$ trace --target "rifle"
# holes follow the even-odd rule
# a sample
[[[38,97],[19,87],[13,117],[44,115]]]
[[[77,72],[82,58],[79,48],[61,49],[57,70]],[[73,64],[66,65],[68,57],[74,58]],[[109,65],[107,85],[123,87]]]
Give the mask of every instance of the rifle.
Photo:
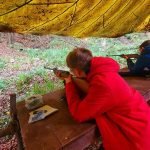
[[[89,84],[86,80],[86,79],[76,77],[72,76],[72,81],[76,84],[79,89],[85,93],[87,93],[89,88]],[[44,66],[45,69],[52,70],[56,76],[57,73],[60,73],[60,77],[65,78],[67,78],[70,74],[70,72],[69,71],[61,70],[57,68],[51,68]]]
[[[123,56],[127,56],[129,58],[138,58],[140,56],[137,54],[123,54],[119,55],[106,55],[109,56],[119,56],[123,58],[125,57]]]

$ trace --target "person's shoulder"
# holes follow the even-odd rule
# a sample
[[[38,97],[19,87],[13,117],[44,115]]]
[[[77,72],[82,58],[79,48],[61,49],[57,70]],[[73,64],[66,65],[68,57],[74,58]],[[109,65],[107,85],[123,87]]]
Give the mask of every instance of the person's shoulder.
[[[139,61],[143,62],[149,60],[150,60],[150,54],[148,55],[149,54],[145,55],[140,55],[137,59],[137,61]]]

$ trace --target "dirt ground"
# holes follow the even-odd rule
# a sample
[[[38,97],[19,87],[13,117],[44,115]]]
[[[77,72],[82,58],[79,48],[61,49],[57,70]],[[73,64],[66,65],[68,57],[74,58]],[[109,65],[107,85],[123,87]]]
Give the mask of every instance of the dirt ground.
[[[30,70],[42,62],[40,60],[36,60],[36,63],[32,64],[28,62],[23,64],[22,64],[21,68],[13,68],[13,65],[18,63],[17,60],[21,58],[26,60],[28,57],[26,54],[12,47],[10,47],[10,45],[7,39],[6,41],[4,36],[3,41],[0,41],[0,58],[6,59],[7,61],[6,67],[5,67],[2,69],[0,69],[0,79],[13,79],[20,73],[25,72]],[[14,84],[12,84],[8,87],[10,88],[0,90],[0,125],[0,129],[6,127],[8,123],[9,118],[8,115],[7,115],[10,109],[9,108],[10,104],[9,103],[9,94],[13,92],[17,92]],[[8,137],[0,138],[0,150],[11,150],[9,149],[15,150],[17,145],[17,142],[15,136],[11,137],[12,136],[6,136]]]

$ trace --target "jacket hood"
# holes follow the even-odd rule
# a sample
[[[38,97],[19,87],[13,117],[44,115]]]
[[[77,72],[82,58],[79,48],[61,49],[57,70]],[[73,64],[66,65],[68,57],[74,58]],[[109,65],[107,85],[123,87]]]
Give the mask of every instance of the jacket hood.
[[[119,69],[120,69],[119,65],[116,61],[111,58],[105,57],[93,57],[91,61],[90,71],[87,76],[87,79],[89,79],[94,75],[98,74],[102,74],[110,72],[114,72],[118,73]]]

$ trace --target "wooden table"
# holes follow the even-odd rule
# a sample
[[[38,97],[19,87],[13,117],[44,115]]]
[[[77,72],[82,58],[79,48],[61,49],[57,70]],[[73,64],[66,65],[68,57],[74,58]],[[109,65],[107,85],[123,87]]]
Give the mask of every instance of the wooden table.
[[[54,92],[44,95],[44,100],[45,104],[47,104],[51,106],[59,109],[59,111],[55,113],[43,120],[36,122],[32,124],[28,124],[29,115],[29,111],[25,108],[25,106],[24,102],[18,103],[17,105],[18,115],[18,119],[20,124],[22,139],[26,150],[61,150],[59,149],[68,150],[81,150],[83,149],[95,141],[97,141],[98,136],[98,131],[96,126],[95,123],[90,122],[86,123],[78,123],[74,121],[69,112],[67,106],[66,101],[61,99],[64,94],[64,90],[59,90],[55,92]],[[139,77],[125,77],[124,79],[133,87],[140,91],[140,93],[147,99],[145,100],[150,100],[150,80],[149,78]]]
[[[146,101],[150,100],[150,76],[144,77],[139,77],[135,75],[135,76],[126,75],[122,77],[127,81],[129,85],[138,90],[144,97]],[[126,68],[124,68],[119,71],[122,73],[127,73],[130,71]]]
[[[124,77],[124,78],[128,83],[129,85],[140,91],[142,95],[148,91],[150,90],[150,78],[140,77]]]
[[[97,140],[98,135],[98,131],[94,122],[82,123],[78,123],[74,121],[70,114],[68,110],[67,105],[65,99],[61,100],[61,98],[64,94],[64,90],[59,90],[55,92],[54,92],[44,95],[44,100],[45,104],[47,104],[51,106],[59,109],[59,111],[49,116],[43,120],[30,124],[28,124],[29,115],[29,111],[25,108],[25,106],[24,102],[19,103],[17,104],[17,108],[18,112],[17,112],[20,125],[22,138],[24,146],[26,150],[62,150],[60,149],[67,150],[81,150],[85,148],[89,145]]]

